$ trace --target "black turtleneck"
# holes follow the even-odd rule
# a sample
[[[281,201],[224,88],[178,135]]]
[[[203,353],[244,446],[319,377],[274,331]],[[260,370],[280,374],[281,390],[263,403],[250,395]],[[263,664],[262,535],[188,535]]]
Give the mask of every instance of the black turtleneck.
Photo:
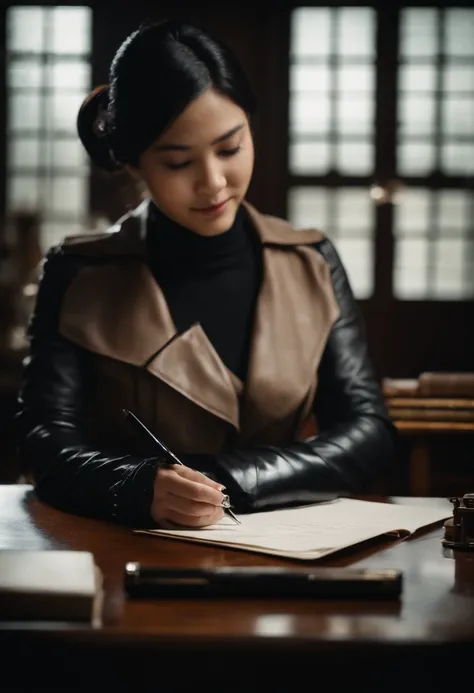
[[[148,254],[150,267],[165,296],[173,319],[178,331],[182,332],[199,322],[225,365],[241,379],[245,380],[248,366],[249,346],[255,307],[261,276],[261,255],[259,243],[244,209],[240,207],[233,225],[225,232],[215,236],[204,237],[176,223],[151,204],[147,237]]]

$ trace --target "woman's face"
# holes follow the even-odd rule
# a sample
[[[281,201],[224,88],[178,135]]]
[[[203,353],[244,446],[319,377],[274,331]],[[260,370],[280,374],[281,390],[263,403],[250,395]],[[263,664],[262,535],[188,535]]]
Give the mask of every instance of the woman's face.
[[[152,198],[163,213],[178,223],[203,236],[212,236],[224,232],[232,225],[239,205],[245,196],[252,176],[254,160],[254,147],[248,119],[243,110],[228,98],[210,88],[193,101],[172,124],[140,157],[137,168],[132,171],[144,181]]]

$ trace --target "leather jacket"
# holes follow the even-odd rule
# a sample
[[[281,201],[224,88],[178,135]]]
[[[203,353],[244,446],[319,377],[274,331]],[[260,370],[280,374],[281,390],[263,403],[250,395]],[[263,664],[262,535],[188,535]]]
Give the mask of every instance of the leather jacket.
[[[319,235],[308,247],[311,254],[326,266],[338,312],[329,329],[315,373],[310,405],[317,422],[317,435],[307,440],[294,438],[275,445],[276,438],[261,436],[242,444],[222,446],[221,450],[180,451],[184,463],[225,484],[236,512],[249,512],[298,503],[312,503],[333,494],[345,494],[370,490],[371,484],[385,474],[394,460],[396,433],[387,411],[370,361],[362,321],[343,266],[333,245],[326,237]],[[19,410],[16,418],[19,450],[24,465],[33,474],[37,496],[64,511],[116,521],[135,527],[154,526],[150,514],[158,457],[151,451],[140,454],[110,438],[105,445],[89,435],[83,416],[84,383],[95,389],[90,350],[62,333],[59,327],[64,296],[77,276],[86,269],[100,268],[103,258],[94,254],[69,252],[61,245],[51,250],[46,257],[35,309],[29,328],[30,353],[25,362],[19,397]]]

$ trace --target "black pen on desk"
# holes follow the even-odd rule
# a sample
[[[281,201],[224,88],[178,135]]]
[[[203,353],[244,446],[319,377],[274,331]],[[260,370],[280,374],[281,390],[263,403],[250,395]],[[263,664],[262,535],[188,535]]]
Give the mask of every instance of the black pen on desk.
[[[126,417],[139,432],[146,435],[153,440],[156,445],[160,448],[166,459],[166,463],[171,465],[174,464],[184,466],[183,462],[161,441],[153,434],[137,416],[127,409],[122,409]],[[241,522],[232,511],[230,507],[230,501],[228,495],[224,495],[223,507],[226,513],[232,517],[236,523],[241,524]]]

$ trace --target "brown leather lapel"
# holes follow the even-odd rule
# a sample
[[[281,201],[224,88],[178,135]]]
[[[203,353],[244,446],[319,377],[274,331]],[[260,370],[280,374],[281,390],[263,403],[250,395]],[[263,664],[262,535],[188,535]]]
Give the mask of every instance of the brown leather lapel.
[[[99,238],[83,236],[69,239],[64,247],[65,252],[108,256],[112,262],[101,266],[87,266],[79,272],[66,293],[61,310],[60,331],[65,337],[93,352],[146,369],[195,403],[238,428],[238,396],[242,385],[227,371],[199,323],[183,333],[178,334],[164,296],[146,263],[145,239],[148,204],[144,204],[112,228],[110,233]]]
[[[93,352],[146,369],[195,403],[238,428],[238,390],[200,325],[196,324],[184,333],[177,333],[163,294],[146,265],[139,262],[123,266],[114,264],[104,267],[86,267],[76,277],[66,294],[61,312],[60,331],[67,338]]]
[[[313,389],[317,376],[317,369],[330,328],[339,315],[339,309],[333,293],[329,267],[320,255],[310,246],[324,238],[318,231],[308,230],[294,231],[290,225],[282,220],[262,215],[247,203],[247,211],[263,243],[263,280],[255,315],[248,374],[241,410],[241,434],[246,441],[273,422],[284,419],[302,405],[308,393]]]
[[[148,205],[146,201],[103,236],[95,239],[85,236],[69,239],[64,246],[65,252],[107,256],[108,264],[87,266],[79,271],[66,293],[61,313],[60,330],[64,336],[93,352],[146,369],[201,407],[241,430],[242,438],[247,440],[271,423],[284,417],[301,405],[315,380],[317,367],[328,332],[338,313],[327,266],[322,257],[308,246],[322,239],[320,232],[310,230],[294,231],[287,222],[258,213],[248,202],[244,205],[262,243],[264,272],[254,322],[248,377],[245,386],[225,367],[201,326],[197,323],[184,333],[178,334],[164,296],[146,264],[145,237]]]
[[[218,417],[227,421],[237,429],[239,425],[239,410],[237,392],[228,370],[222,362],[200,324],[195,324],[187,331],[179,335],[168,344],[147,366],[147,370],[155,375],[189,399]]]
[[[61,312],[60,331],[67,338],[94,352],[134,365],[143,366],[177,333],[162,293],[146,265],[139,260],[125,264],[110,264],[103,266],[86,266],[78,273],[66,293]]]

